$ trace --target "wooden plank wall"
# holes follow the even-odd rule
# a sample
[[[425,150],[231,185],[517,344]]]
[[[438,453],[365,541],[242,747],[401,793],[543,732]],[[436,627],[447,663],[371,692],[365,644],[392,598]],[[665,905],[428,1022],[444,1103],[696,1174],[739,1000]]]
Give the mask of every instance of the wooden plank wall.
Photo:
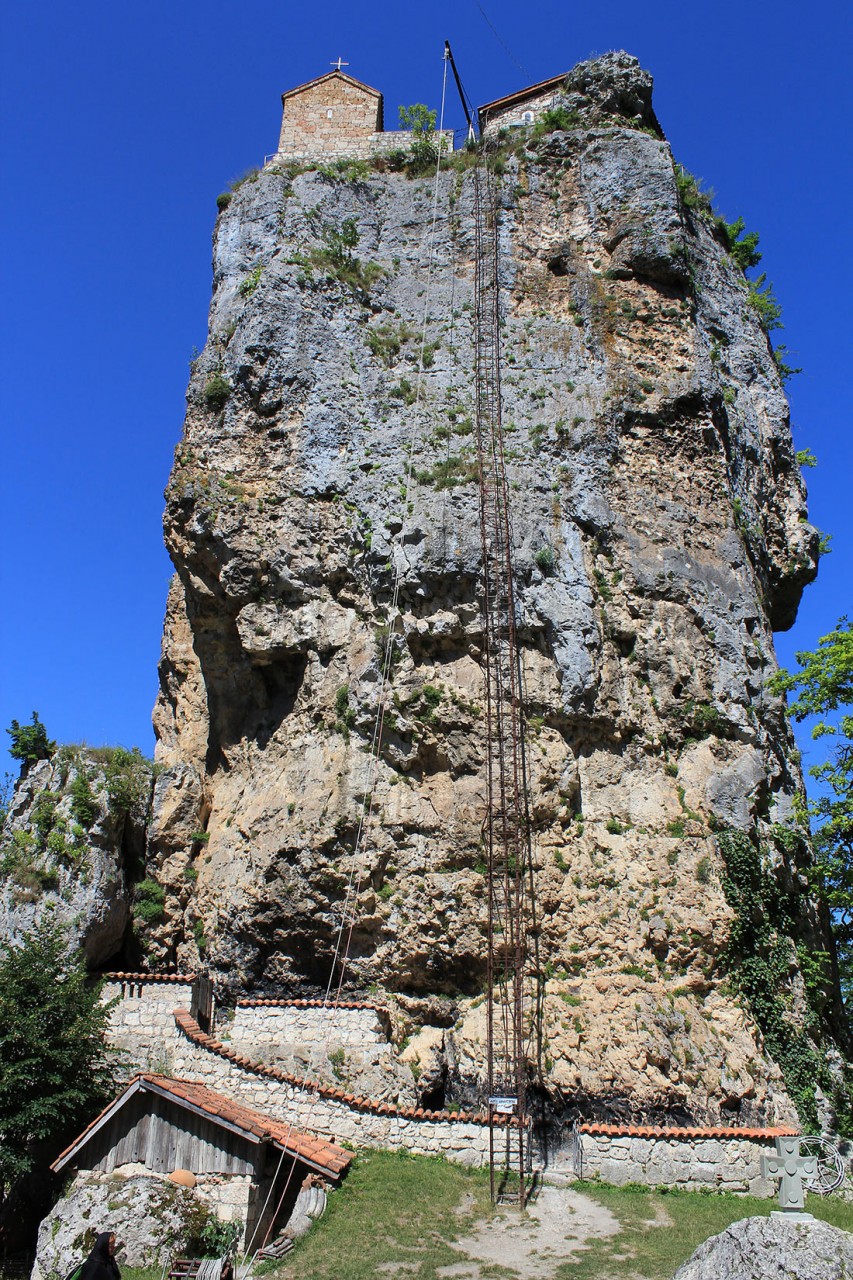
[[[110,1172],[120,1165],[139,1162],[152,1172],[169,1173],[180,1167],[196,1173],[252,1174],[264,1153],[263,1144],[257,1145],[155,1094],[137,1092],[81,1151],[78,1167]]]

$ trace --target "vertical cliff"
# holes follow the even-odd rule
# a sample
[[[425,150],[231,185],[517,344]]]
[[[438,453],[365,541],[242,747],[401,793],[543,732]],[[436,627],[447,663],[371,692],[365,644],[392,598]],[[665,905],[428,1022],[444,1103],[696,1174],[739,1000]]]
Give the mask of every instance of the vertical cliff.
[[[577,67],[566,83],[563,126],[499,139],[504,425],[511,486],[528,745],[543,1040],[537,1066],[550,1092],[604,1113],[787,1120],[814,1080],[817,1059],[804,1031],[831,1020],[832,992],[803,985],[795,947],[825,948],[825,930],[805,887],[809,850],[795,823],[802,782],[782,705],[765,691],[775,664],[772,631],[791,626],[803,586],[816,574],[817,536],[808,522],[783,388],[746,281],[709,214],[679,175],[651,107],[651,78],[624,54]],[[484,790],[477,466],[472,434],[473,160],[456,157],[434,182],[362,166],[269,168],[241,185],[217,220],[208,343],[192,369],[185,428],[166,495],[165,536],[176,570],[168,601],[155,721],[159,765],[148,865],[166,890],[166,919],[147,938],[153,959],[208,963],[225,991],[323,991],[350,883],[357,886],[347,986],[390,992],[408,1029],[439,1028],[449,1096],[476,1089],[482,1058],[485,911],[481,838]],[[366,789],[395,571],[402,591],[393,625],[392,709],[384,725],[372,824],[354,865],[353,848]],[[744,960],[761,962],[741,994],[736,979]],[[426,344],[421,395],[416,392],[423,330]]]

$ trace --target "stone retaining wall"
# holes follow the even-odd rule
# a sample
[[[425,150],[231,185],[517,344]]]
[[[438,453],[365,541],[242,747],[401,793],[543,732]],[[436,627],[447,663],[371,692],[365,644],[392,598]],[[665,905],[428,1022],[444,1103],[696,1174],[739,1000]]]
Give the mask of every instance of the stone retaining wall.
[[[763,1179],[760,1174],[760,1155],[775,1150],[775,1138],[713,1138],[683,1139],[663,1136],[648,1138],[629,1135],[617,1136],[596,1135],[582,1132],[580,1136],[581,1156],[572,1161],[573,1172],[585,1178],[598,1178],[607,1183],[618,1185],[634,1182],[652,1186],[662,1185],[686,1189],[705,1188],[711,1190],[748,1193],[760,1197],[772,1197],[778,1190],[778,1182]]]
[[[307,1081],[255,1060],[264,1047],[301,1043],[307,1047],[325,1047],[332,1017],[336,1042],[363,1049],[385,1043],[387,1036],[382,1010],[367,1004],[348,1004],[332,1010],[312,1001],[243,1001],[236,1008],[233,1021],[224,1024],[227,1044],[203,1033],[185,1012],[176,1013],[176,1005],[189,1006],[194,975],[172,975],[160,980],[136,975],[110,975],[103,998],[119,997],[110,1015],[110,1039],[127,1053],[133,1069],[153,1070],[202,1083],[238,1102],[337,1142],[405,1150],[417,1154],[439,1154],[465,1165],[480,1166],[488,1162],[488,1128],[482,1117],[393,1107]],[[760,1177],[760,1154],[772,1150],[778,1130],[650,1130],[641,1126],[580,1125],[580,1149],[568,1145],[547,1163],[555,1172],[622,1185],[629,1182],[744,1192],[766,1197],[775,1195],[776,1185]]]
[[[272,1117],[290,1122],[296,1127],[335,1141],[407,1151],[413,1154],[440,1155],[468,1166],[480,1166],[488,1161],[488,1126],[474,1120],[431,1118],[422,1112],[402,1114],[391,1106],[379,1106],[363,1099],[330,1096],[331,1090],[315,1091],[308,1082],[298,1082],[262,1065],[241,1065],[229,1056],[232,1051],[205,1036],[186,1035],[173,1018],[171,1043],[168,1049],[171,1075],[202,1083],[232,1099]]]
[[[239,1002],[232,1020],[226,1024],[217,1019],[217,1033],[226,1033],[233,1047],[244,1047],[248,1050],[273,1046],[283,1049],[299,1048],[309,1054],[313,1050],[325,1051],[334,1046],[369,1049],[387,1043],[388,1035],[380,1011],[370,1005],[327,1007],[290,1003],[275,1005],[256,1002]]]
[[[175,1035],[174,1011],[177,1005],[189,1008],[195,975],[183,974],[156,976],[133,974],[107,974],[102,993],[104,1003],[115,1002],[110,1010],[107,1034],[112,1044],[123,1052],[122,1073],[128,1077],[140,1071],[168,1074],[169,1050]]]

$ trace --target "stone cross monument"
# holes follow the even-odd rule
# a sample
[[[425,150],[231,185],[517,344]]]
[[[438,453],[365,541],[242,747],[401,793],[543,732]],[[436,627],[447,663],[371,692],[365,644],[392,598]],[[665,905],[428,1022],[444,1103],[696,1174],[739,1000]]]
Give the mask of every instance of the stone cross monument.
[[[800,1156],[798,1137],[778,1137],[776,1141],[776,1153],[761,1155],[761,1173],[764,1178],[780,1178],[779,1199],[781,1215],[810,1220],[813,1216],[804,1212],[804,1178],[814,1178],[817,1173],[817,1159],[813,1156]]]

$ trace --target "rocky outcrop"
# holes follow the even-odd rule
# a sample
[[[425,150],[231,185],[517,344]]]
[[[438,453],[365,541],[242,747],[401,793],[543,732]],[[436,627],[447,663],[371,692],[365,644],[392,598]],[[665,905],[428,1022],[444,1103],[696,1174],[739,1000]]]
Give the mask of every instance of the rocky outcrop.
[[[768,1218],[763,1217],[743,1219],[703,1243],[689,1260],[678,1269],[672,1280],[782,1280],[845,1280],[853,1274],[853,1238],[848,1232],[820,1221],[790,1221],[779,1215]]]
[[[224,998],[247,992],[323,994],[336,956],[347,953],[346,990],[382,989],[398,1008],[402,1035],[423,1036],[418,1064],[451,1099],[482,1095],[486,909],[481,828],[485,798],[479,517],[472,375],[473,201],[470,159],[460,156],[438,177],[433,234],[433,182],[399,174],[269,168],[241,186],[216,224],[209,341],[192,369],[185,428],[167,491],[165,538],[177,572],[169,593],[155,721],[158,761],[148,866],[166,892],[165,919],[147,935],[153,959],[211,966]],[[782,704],[765,690],[775,666],[772,630],[791,625],[802,588],[816,573],[817,535],[808,522],[783,387],[745,280],[700,205],[686,201],[635,60],[619,55],[582,67],[567,88],[579,123],[569,131],[511,137],[499,155],[504,444],[514,505],[514,557],[526,708],[536,922],[530,997],[538,990],[543,1031],[537,1068],[553,1098],[601,1114],[781,1124],[795,1115],[780,1074],[750,1014],[728,985],[738,910],[720,832],[743,833],[780,904],[771,939],[786,973],[773,990],[793,1028],[802,1027],[805,995],[787,920],[809,946],[827,945],[806,887],[807,847],[790,829],[802,782]],[[376,766],[371,751],[386,662],[392,686]],[[354,252],[342,244],[341,227],[354,229]]]
[[[32,930],[39,920],[50,918],[64,930],[71,946],[81,946],[89,967],[98,968],[121,951],[129,924],[132,873],[140,879],[145,855],[145,825],[151,786],[152,766],[138,753],[116,748],[95,749],[63,747],[51,758],[32,763],[18,781],[0,835],[0,942],[11,941]]]
[[[115,1232],[120,1249],[117,1259],[120,1265],[135,1268],[150,1268],[153,1259],[170,1259],[187,1253],[190,1246],[196,1244],[201,1230],[210,1217],[210,1211],[191,1190],[153,1176],[105,1177],[79,1173],[67,1191],[41,1223],[32,1280],[56,1280],[85,1259],[99,1234],[106,1231]]]

